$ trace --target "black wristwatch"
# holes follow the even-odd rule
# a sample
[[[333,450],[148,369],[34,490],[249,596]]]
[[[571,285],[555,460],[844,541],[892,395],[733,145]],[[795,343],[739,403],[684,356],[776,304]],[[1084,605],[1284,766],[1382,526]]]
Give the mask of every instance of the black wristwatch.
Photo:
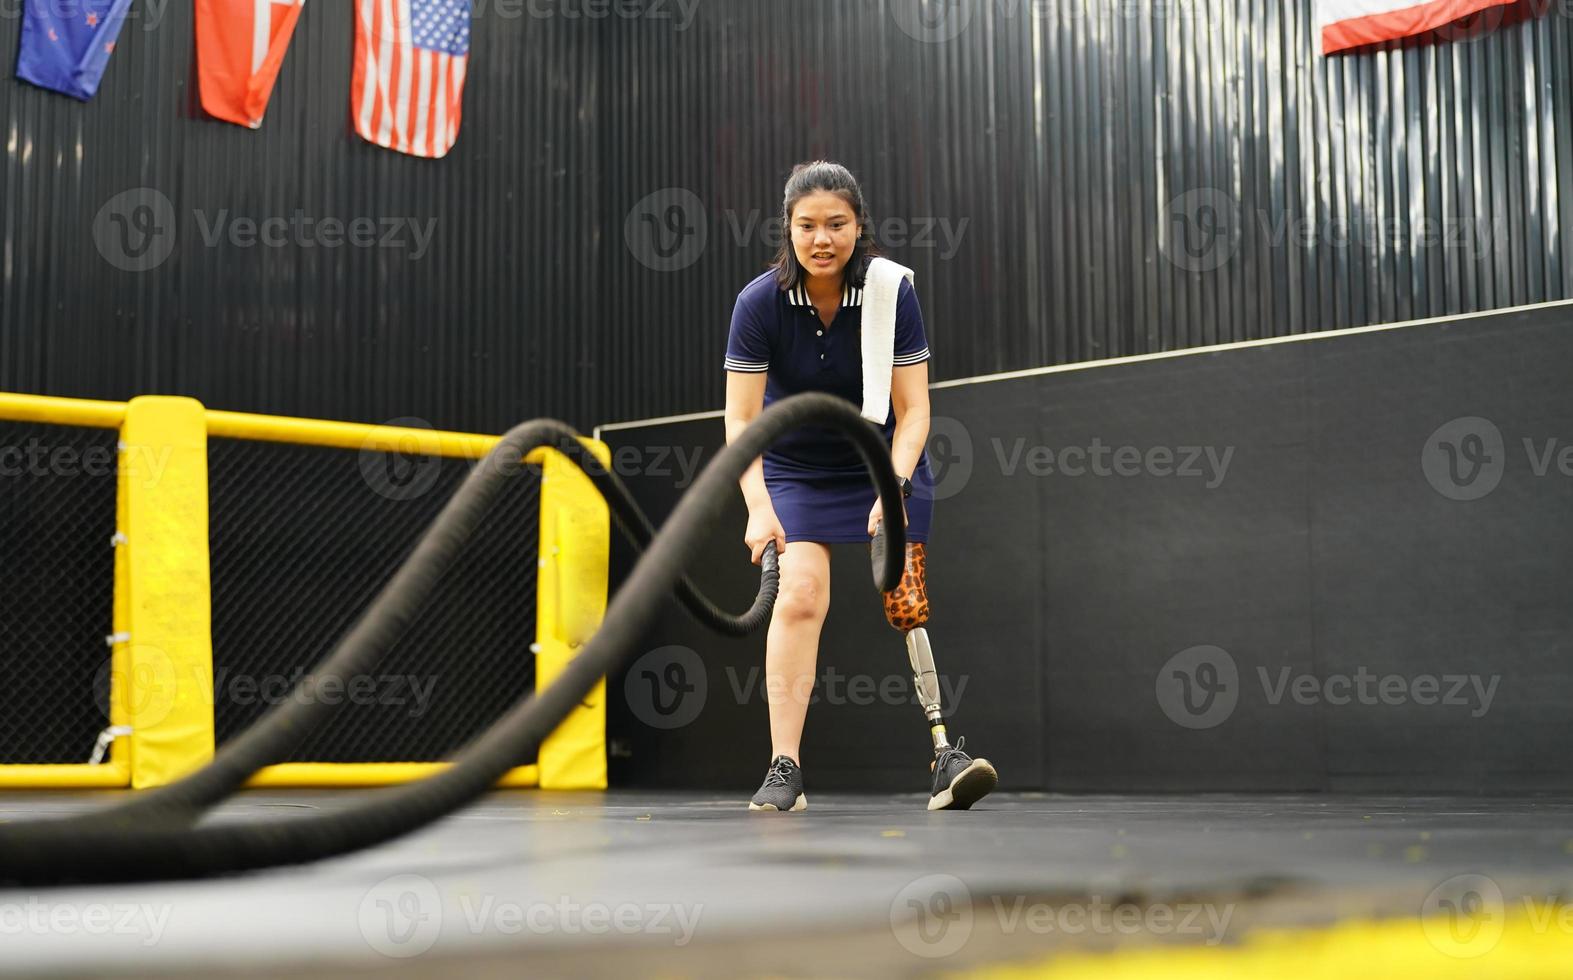
[[[909,499],[913,493],[913,482],[908,478],[903,478],[900,482],[901,491],[903,499]]]

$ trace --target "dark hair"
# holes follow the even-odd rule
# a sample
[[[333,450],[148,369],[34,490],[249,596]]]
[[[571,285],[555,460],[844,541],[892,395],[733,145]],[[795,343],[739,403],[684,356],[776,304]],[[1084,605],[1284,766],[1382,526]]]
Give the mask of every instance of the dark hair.
[[[798,285],[806,274],[796,257],[791,238],[791,211],[801,199],[815,192],[824,191],[837,194],[852,208],[859,227],[859,239],[844,270],[845,280],[855,288],[862,288],[869,260],[880,253],[873,237],[872,224],[862,191],[856,179],[846,167],[831,161],[817,160],[796,164],[785,184],[782,208],[782,242],[772,263],[778,287],[789,291]]]

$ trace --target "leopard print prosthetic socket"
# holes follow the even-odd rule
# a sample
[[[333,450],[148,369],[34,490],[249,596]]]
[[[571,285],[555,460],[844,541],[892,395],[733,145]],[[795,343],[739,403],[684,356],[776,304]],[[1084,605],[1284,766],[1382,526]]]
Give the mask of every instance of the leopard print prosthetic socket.
[[[907,632],[925,625],[929,618],[930,609],[926,589],[926,552],[924,543],[910,542],[906,544],[906,559],[902,580],[896,589],[884,594],[884,611],[890,625],[900,631]]]

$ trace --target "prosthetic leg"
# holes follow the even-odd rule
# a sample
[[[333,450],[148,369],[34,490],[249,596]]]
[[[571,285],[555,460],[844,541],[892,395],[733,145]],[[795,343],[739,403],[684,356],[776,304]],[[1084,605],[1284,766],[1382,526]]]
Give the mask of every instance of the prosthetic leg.
[[[926,627],[930,609],[926,589],[926,549],[923,543],[907,542],[904,575],[898,587],[884,595],[885,614],[891,626],[904,634],[919,703],[927,719],[935,757],[933,767],[934,785],[928,809],[966,809],[993,789],[998,780],[997,772],[986,759],[971,759],[963,750],[964,738],[953,746],[949,743],[942,709],[940,684]],[[882,525],[875,537],[884,535]]]
[[[926,628],[918,627],[907,632],[905,638],[918,698],[929,724],[934,751],[938,753],[950,748],[942,712],[940,687]]]

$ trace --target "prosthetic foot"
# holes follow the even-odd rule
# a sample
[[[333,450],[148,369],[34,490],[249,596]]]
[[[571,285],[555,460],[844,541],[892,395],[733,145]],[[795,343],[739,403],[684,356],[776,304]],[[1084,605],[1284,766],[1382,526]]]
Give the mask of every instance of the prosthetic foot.
[[[926,556],[924,543],[908,542],[903,578],[899,586],[885,595],[885,610],[888,623],[904,633],[918,699],[928,722],[935,757],[932,766],[934,780],[928,809],[966,809],[993,789],[998,781],[997,771],[986,759],[973,759],[963,751],[964,739],[959,739],[955,747],[949,743],[942,709],[940,685],[925,624],[929,616],[929,604],[926,592]]]

